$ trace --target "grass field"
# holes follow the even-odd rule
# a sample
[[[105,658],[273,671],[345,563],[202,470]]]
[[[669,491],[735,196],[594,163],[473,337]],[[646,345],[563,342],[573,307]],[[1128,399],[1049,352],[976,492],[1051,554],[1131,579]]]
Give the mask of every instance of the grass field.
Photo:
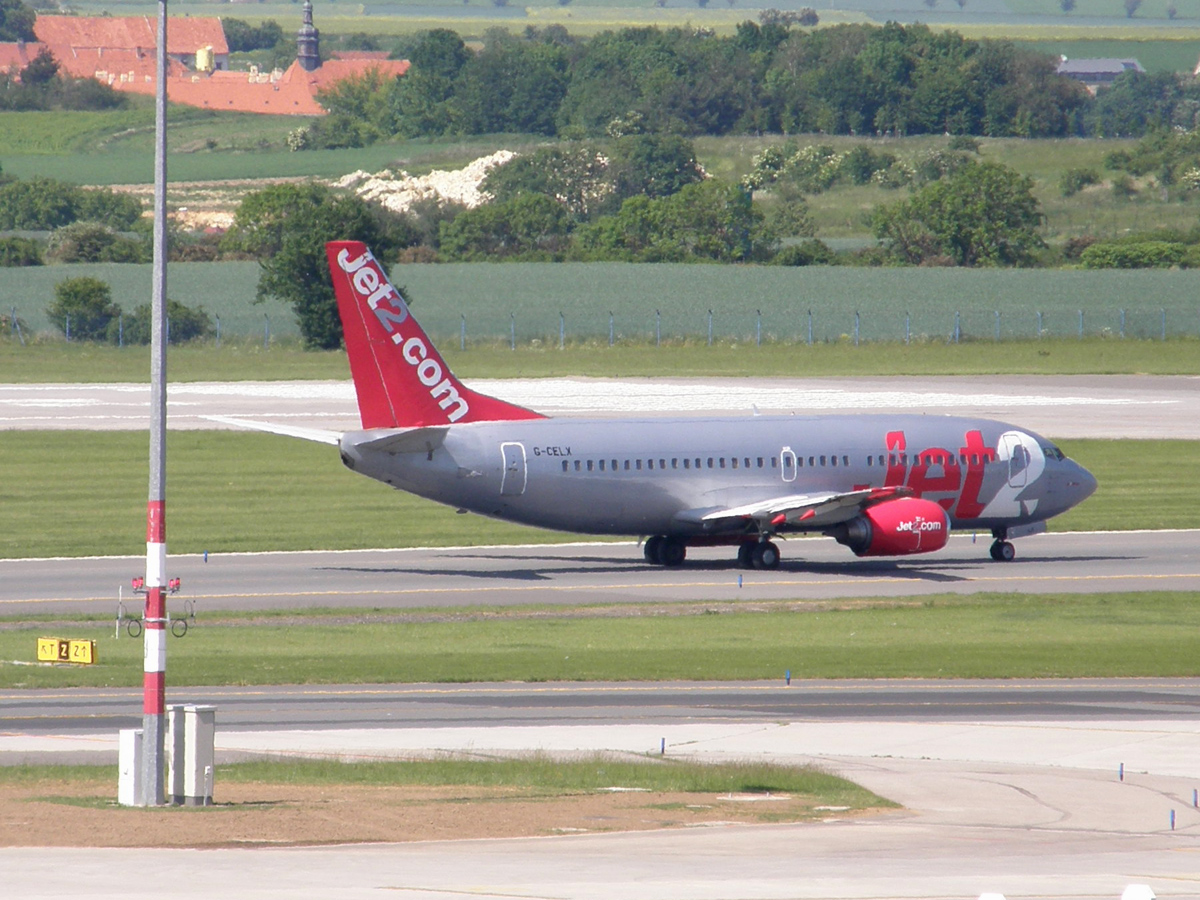
[[[383,547],[493,544],[574,540],[576,536],[512,525],[476,516],[456,515],[452,509],[399,492],[343,468],[333,447],[261,433],[185,431],[168,433],[168,485],[171,513],[171,550],[174,554],[268,550],[352,549]],[[143,432],[0,432],[0,501],[6,526],[0,534],[0,558],[112,555],[134,555],[144,553],[147,439]],[[1179,485],[1200,483],[1200,453],[1194,441],[1065,441],[1062,448],[1097,475],[1101,489],[1082,506],[1050,523],[1053,530],[1087,530],[1200,527],[1193,493],[1179,490]],[[1127,464],[1131,457],[1142,461],[1136,468]]]
[[[869,343],[855,347],[849,340],[812,345],[768,341],[759,347],[750,342],[720,341],[709,347],[702,340],[672,341],[656,347],[651,340],[627,341],[610,348],[604,340],[572,341],[560,352],[553,340],[520,343],[514,353],[504,342],[472,343],[462,352],[451,338],[440,345],[454,372],[465,378],[531,378],[561,376],[624,377],[761,377],[764,372],[781,377],[979,374],[1133,374],[1200,375],[1200,344],[1191,338],[1162,341],[1095,338],[1032,341],[990,341],[895,343]],[[171,382],[308,380],[349,379],[349,370],[344,352],[303,351],[296,339],[273,340],[267,349],[257,337],[226,341],[218,348],[209,343],[172,347],[169,353],[168,372]],[[149,371],[149,349],[45,342],[23,347],[15,340],[0,339],[0,383],[146,383]]]
[[[218,783],[340,786],[359,785],[379,787],[410,786],[474,786],[506,789],[506,793],[492,802],[522,797],[548,798],[611,789],[614,785],[636,790],[673,793],[775,793],[807,798],[811,803],[852,809],[887,808],[896,805],[846,780],[811,766],[792,766],[754,762],[703,764],[667,758],[632,759],[601,756],[570,760],[538,754],[508,759],[482,760],[447,757],[438,759],[347,763],[329,760],[263,760],[218,765],[216,776]],[[42,785],[51,797],[64,786],[103,780],[110,785],[117,777],[115,766],[0,766],[0,786]]]
[[[741,611],[736,604],[690,604],[663,615],[577,610],[459,611],[449,621],[440,613],[391,615],[381,610],[315,612],[273,624],[271,615],[214,613],[200,618],[184,639],[169,641],[171,685],[594,681],[755,680],[840,678],[1187,677],[1200,676],[1200,597],[1194,591],[1090,595],[946,595],[922,598],[756,605],[756,611]],[[142,682],[142,640],[113,636],[113,622],[78,619],[0,628],[0,661],[34,660],[37,636],[51,629],[55,636],[97,640],[98,665],[88,667],[0,665],[0,688],[132,687]]]

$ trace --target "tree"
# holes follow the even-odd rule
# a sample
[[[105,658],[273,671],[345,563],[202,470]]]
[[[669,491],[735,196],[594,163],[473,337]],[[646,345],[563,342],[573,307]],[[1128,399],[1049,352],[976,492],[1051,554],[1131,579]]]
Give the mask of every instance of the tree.
[[[19,0],[0,0],[0,41],[9,42],[24,41],[31,42],[37,40],[34,30],[34,25],[37,13]]]
[[[101,341],[106,339],[109,323],[117,318],[121,312],[120,307],[112,301],[110,288],[108,284],[94,277],[84,276],[64,280],[55,286],[55,298],[47,308],[47,316],[53,324],[72,339],[78,340]]]
[[[1132,18],[1136,13],[1142,4],[1142,0],[1124,0],[1124,7],[1127,18]]]
[[[571,223],[565,207],[543,193],[523,193],[506,202],[486,204],[461,213],[451,221],[442,225],[439,238],[439,250],[445,257],[469,261],[480,261],[519,258],[545,259],[557,257],[567,246]]]
[[[956,265],[977,266],[1024,264],[1030,261],[1032,250],[1043,245],[1036,231],[1042,219],[1037,201],[1032,194],[1033,180],[999,164],[973,162],[947,178],[930,183],[907,200],[888,207],[878,207],[872,218],[875,236],[887,242],[893,255],[902,261],[915,264],[943,259]]]
[[[106,189],[85,189],[75,185],[53,179],[39,177],[26,181],[14,181],[0,186],[0,230],[52,230],[81,219],[97,221],[118,229],[128,229],[141,218],[142,206],[136,198]]]
[[[34,85],[44,85],[52,81],[59,74],[59,65],[50,51],[43,47],[38,54],[21,72],[21,79],[23,83]]]
[[[262,267],[257,290],[259,300],[273,296],[294,306],[304,343],[310,348],[335,349],[341,345],[342,333],[325,252],[325,242],[336,240],[361,240],[383,261],[399,246],[406,245],[413,237],[399,219],[351,194],[336,193],[320,183],[275,185],[247,196],[238,208],[233,229],[227,235],[223,246],[229,251],[246,253],[258,259]]]
[[[1059,0],[1059,6],[1063,13],[1068,14],[1074,10],[1076,6],[1076,0]]]
[[[639,195],[626,200],[617,214],[603,217],[576,230],[576,244],[581,256],[593,259],[619,259],[642,262],[710,260],[727,262],[744,261],[765,257],[772,249],[770,236],[762,229],[763,217],[753,206],[750,193],[739,186],[711,179],[686,186],[676,194],[658,200]]]

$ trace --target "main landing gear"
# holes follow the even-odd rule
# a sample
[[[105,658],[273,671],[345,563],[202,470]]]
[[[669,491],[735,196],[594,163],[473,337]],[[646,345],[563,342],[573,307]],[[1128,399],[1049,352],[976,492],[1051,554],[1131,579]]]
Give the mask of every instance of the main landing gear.
[[[999,562],[1007,562],[1012,561],[1015,557],[1015,549],[1012,543],[1007,540],[1007,529],[994,529],[992,533],[995,539],[990,548],[990,555],[993,560]]]
[[[778,569],[780,562],[781,556],[777,545],[770,541],[764,540],[762,541],[748,541],[739,545],[737,561],[740,567],[767,570]]]
[[[651,564],[675,567],[681,566],[686,557],[686,543],[682,538],[660,535],[656,535],[647,539],[643,547],[645,559]]]
[[[646,561],[651,564],[672,567],[680,567],[686,558],[687,544],[685,539],[673,536],[655,535],[648,538],[643,545],[643,550]],[[740,567],[765,570],[772,570],[779,568],[781,556],[778,546],[769,540],[746,540],[738,545],[737,563]]]

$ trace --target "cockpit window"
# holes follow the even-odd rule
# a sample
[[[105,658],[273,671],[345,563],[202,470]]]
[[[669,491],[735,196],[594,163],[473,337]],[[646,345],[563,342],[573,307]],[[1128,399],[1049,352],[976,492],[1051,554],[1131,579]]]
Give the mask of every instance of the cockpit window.
[[[1060,449],[1053,445],[1047,445],[1042,448],[1044,455],[1047,459],[1059,460],[1060,461],[1066,458]]]

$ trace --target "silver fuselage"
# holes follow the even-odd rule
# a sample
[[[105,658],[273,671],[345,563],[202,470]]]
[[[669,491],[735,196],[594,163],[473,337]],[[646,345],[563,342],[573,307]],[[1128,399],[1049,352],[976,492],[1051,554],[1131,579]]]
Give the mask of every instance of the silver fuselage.
[[[620,535],[676,534],[688,537],[713,530],[697,521],[696,511],[745,504],[785,496],[901,485],[945,507],[953,528],[995,529],[1041,522],[1076,505],[1095,490],[1095,478],[1039,435],[994,420],[920,415],[796,416],[606,419],[548,419],[456,425],[430,431],[430,440],[421,440],[422,430],[381,430],[349,432],[340,439],[343,461],[352,469],[400,489],[465,510],[525,524],[580,533]],[[413,434],[415,439],[383,451],[369,446],[390,434]]]

